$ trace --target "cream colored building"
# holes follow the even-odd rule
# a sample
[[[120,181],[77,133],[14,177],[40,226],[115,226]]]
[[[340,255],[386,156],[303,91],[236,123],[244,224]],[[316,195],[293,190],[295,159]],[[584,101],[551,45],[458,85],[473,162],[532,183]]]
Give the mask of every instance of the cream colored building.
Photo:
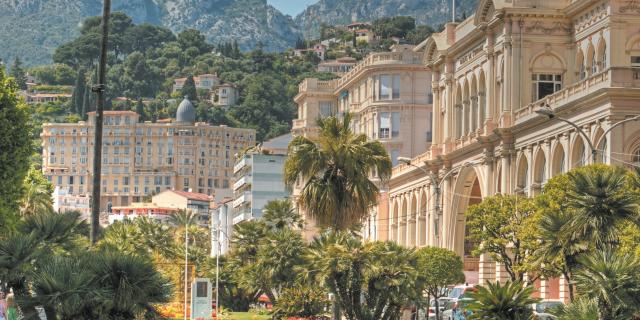
[[[139,123],[139,115],[130,111],[106,111],[104,115],[102,158],[101,209],[105,210],[107,206],[126,206],[133,202],[141,202],[144,197],[159,193],[167,189],[198,192],[215,197],[219,200],[232,195],[234,157],[236,153],[255,144],[255,131],[250,129],[240,129],[223,126],[212,126],[205,123],[195,123],[195,107],[185,99],[178,108],[177,121],[170,123]],[[70,194],[82,195],[91,193],[92,181],[95,114],[90,112],[88,122],[70,123],[49,123],[42,125],[43,173],[54,185],[68,190]]]
[[[299,94],[294,98],[298,106],[298,119],[294,120],[292,134],[297,135],[314,136],[317,132],[316,122],[318,118],[349,113],[353,114],[352,129],[357,133],[365,134],[368,138],[380,141],[385,147],[395,165],[399,156],[413,157],[425,152],[431,144],[432,101],[431,86],[431,74],[428,67],[423,64],[423,53],[412,51],[413,47],[403,46],[395,46],[392,52],[376,53],[370,55],[339,79],[324,81],[316,79],[306,79],[299,85]],[[371,226],[367,234],[374,237],[375,223],[366,223]],[[294,196],[300,191],[294,187]],[[373,222],[378,213],[372,213]]]
[[[480,283],[507,277],[504,270],[484,257],[477,261],[468,256],[474,244],[465,241],[465,212],[469,206],[497,193],[536,195],[550,177],[591,162],[589,140],[598,148],[597,160],[614,164],[627,164],[640,161],[640,122],[628,122],[604,134],[615,123],[640,113],[640,6],[637,1],[501,0],[480,0],[475,14],[463,22],[447,24],[444,31],[433,35],[414,50],[424,53],[424,65],[432,70],[432,85],[434,96],[433,142],[429,150],[413,158],[412,164],[422,169],[404,165],[394,168],[389,195],[389,219],[378,221],[378,229],[388,229],[388,239],[409,246],[440,246],[454,250],[464,257],[467,270],[475,270]],[[566,298],[566,286],[556,279],[539,283],[541,298]],[[569,124],[539,116],[534,112],[547,106],[558,116],[576,123],[586,134],[588,140]],[[442,192],[441,211],[436,210],[435,183],[423,170],[435,175]]]

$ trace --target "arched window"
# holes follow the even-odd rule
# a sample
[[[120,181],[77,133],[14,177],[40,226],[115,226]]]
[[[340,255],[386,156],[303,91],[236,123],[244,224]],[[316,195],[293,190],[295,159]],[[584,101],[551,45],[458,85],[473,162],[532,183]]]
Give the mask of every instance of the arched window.
[[[566,172],[565,157],[564,150],[559,156],[559,173],[562,174]]]
[[[598,64],[596,59],[596,55],[594,54],[592,58],[591,65],[591,73],[592,75],[597,73],[598,71]]]
[[[637,148],[634,153],[633,158],[633,163],[636,165],[640,165],[640,148]]]

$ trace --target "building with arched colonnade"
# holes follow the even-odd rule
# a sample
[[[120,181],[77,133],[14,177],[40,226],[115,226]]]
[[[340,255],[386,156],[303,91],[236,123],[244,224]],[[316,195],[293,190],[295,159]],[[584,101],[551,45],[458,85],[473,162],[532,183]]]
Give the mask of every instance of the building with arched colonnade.
[[[442,32],[434,34],[413,50],[423,53],[424,63],[432,72],[431,86],[433,94],[433,142],[426,152],[417,156],[399,155],[412,158],[412,165],[395,166],[389,186],[388,202],[379,204],[388,208],[388,218],[377,220],[378,240],[391,240],[407,246],[440,246],[454,250],[464,258],[467,274],[477,278],[478,283],[506,279],[504,269],[484,256],[475,259],[469,255],[475,244],[465,240],[465,212],[469,206],[480,202],[483,198],[500,193],[533,196],[540,192],[548,178],[592,162],[590,142],[599,150],[596,161],[614,164],[632,165],[640,161],[640,122],[629,122],[607,131],[612,125],[631,116],[640,114],[640,2],[625,0],[588,1],[584,0],[480,0],[475,14],[462,22],[447,24]],[[567,299],[566,284],[559,280],[547,279],[538,284],[541,298]],[[557,115],[576,123],[586,134],[586,138],[569,124],[540,117],[535,110],[548,107]],[[436,210],[434,181],[441,185],[441,210]]]

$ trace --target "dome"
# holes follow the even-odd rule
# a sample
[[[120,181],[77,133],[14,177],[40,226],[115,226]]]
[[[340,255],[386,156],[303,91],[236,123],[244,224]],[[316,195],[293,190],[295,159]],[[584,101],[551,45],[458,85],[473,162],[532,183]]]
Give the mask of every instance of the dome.
[[[196,110],[193,104],[189,101],[186,96],[180,104],[177,110],[176,115],[176,119],[178,123],[187,123],[194,124],[196,120]]]

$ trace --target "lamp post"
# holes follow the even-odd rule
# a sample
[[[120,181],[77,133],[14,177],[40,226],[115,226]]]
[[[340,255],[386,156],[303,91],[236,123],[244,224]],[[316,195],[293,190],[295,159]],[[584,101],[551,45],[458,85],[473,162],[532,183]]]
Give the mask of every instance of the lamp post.
[[[434,209],[435,213],[434,226],[434,231],[436,239],[439,239],[438,232],[438,224],[441,214],[442,216],[441,195],[441,185],[445,179],[455,172],[464,168],[477,165],[479,163],[471,162],[467,162],[463,163],[461,167],[452,169],[447,172],[440,178],[436,175],[428,172],[427,170],[412,163],[412,159],[405,157],[398,157],[397,160],[402,163],[418,169],[425,173],[430,178],[431,182],[434,187],[435,198]]]
[[[586,140],[591,150],[592,159],[592,163],[596,163],[597,159],[597,153],[606,151],[604,150],[598,150],[597,147],[600,143],[602,139],[616,127],[625,123],[640,120],[640,115],[636,115],[626,119],[618,122],[612,125],[606,130],[602,136],[595,141],[595,145],[589,136],[578,125],[571,121],[561,117],[558,117],[548,104],[543,108],[541,108],[535,111],[535,113],[542,117],[548,118],[549,120],[556,119],[560,121],[564,122],[570,125],[576,129]]]

